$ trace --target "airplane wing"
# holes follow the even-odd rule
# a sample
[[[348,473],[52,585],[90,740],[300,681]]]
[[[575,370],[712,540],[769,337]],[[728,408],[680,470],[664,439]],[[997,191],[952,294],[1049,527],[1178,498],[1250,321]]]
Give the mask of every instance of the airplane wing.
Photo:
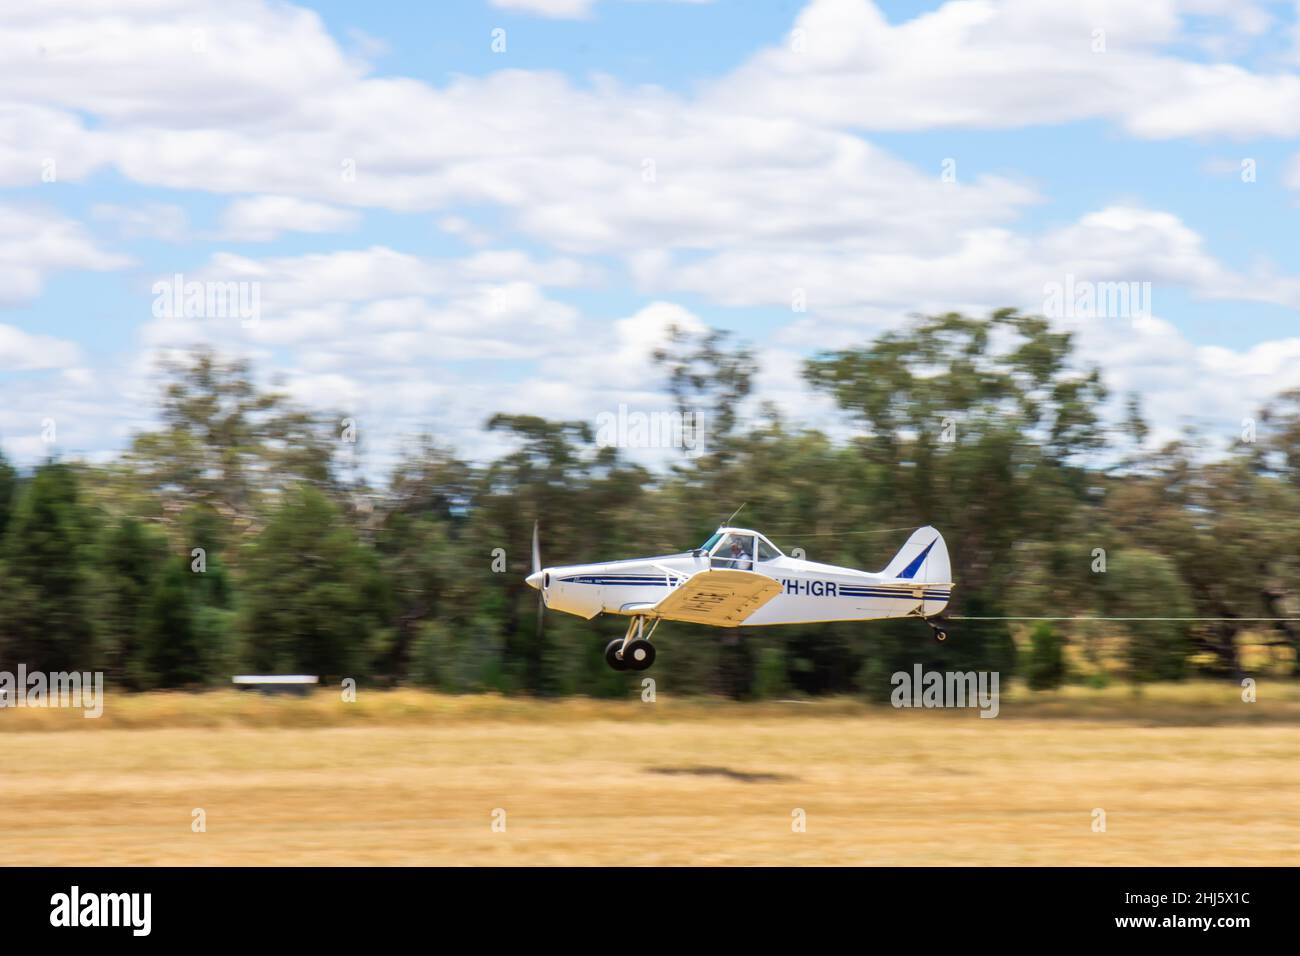
[[[782,585],[773,578],[755,572],[726,569],[707,569],[694,574],[659,602],[646,610],[648,614],[666,619],[726,627],[737,626],[753,613],[782,592]]]

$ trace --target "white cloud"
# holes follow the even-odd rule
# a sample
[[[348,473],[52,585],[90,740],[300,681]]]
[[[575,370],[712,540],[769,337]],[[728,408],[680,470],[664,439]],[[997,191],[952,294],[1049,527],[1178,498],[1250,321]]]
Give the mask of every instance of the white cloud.
[[[549,298],[539,283],[516,277],[530,275],[544,281],[572,281],[580,277],[573,266],[537,261],[519,252],[490,251],[459,260],[428,260],[377,248],[337,254],[256,259],[219,255],[189,278],[225,281],[255,277],[262,283],[262,319],[246,329],[237,319],[161,318],[150,321],[140,343],[152,354],[207,343],[227,353],[246,355],[275,370],[290,395],[316,408],[356,418],[369,468],[385,465],[403,442],[427,430],[471,455],[496,453],[504,447],[502,436],[482,434],[481,426],[494,411],[516,412],[592,421],[597,411],[624,402],[643,408],[664,406],[663,376],[649,358],[671,324],[698,333],[707,327],[696,315],[676,304],[660,300],[610,322]],[[517,379],[501,374],[501,363],[517,363],[522,371]]]
[[[192,237],[187,214],[182,207],[171,203],[150,202],[139,206],[129,206],[107,203],[94,204],[91,209],[91,218],[113,224],[124,238],[153,238],[171,242],[182,242]]]
[[[486,375],[455,368],[454,363],[531,362],[551,356],[586,354],[592,339],[590,324],[580,325],[578,311],[545,295],[544,285],[565,284],[583,276],[581,268],[564,260],[540,261],[510,250],[488,251],[458,260],[427,260],[380,247],[332,254],[256,259],[220,254],[185,280],[258,282],[262,312],[258,322],[247,327],[237,318],[156,318],[146,326],[141,343],[149,351],[187,348],[203,342],[225,351],[253,356],[278,370],[292,394],[369,418],[385,422],[393,443],[436,422],[469,441],[483,419],[503,402],[503,381],[490,364],[482,365]],[[452,411],[472,407],[463,418]]]
[[[1074,327],[1081,359],[1101,365],[1108,386],[1117,397],[1134,391],[1143,397],[1144,412],[1155,427],[1156,442],[1174,440],[1183,425],[1206,426],[1218,435],[1237,436],[1245,418],[1254,418],[1265,404],[1283,390],[1300,387],[1300,339],[1290,338],[1263,342],[1241,349],[1195,345],[1171,322],[1155,317],[1133,321],[1101,320],[1077,323]]]
[[[35,207],[0,205],[0,305],[13,304],[33,299],[39,295],[48,276],[57,271],[84,269],[91,270],[108,270],[120,268],[130,263],[126,257],[104,250],[80,224],[53,211]]]
[[[273,310],[335,302],[359,302],[383,298],[444,295],[511,282],[526,282],[545,287],[565,287],[593,281],[599,271],[569,257],[538,258],[517,250],[484,250],[462,259],[425,258],[378,245],[365,249],[269,258],[257,258],[227,253],[216,253],[203,268],[186,277],[202,281],[257,282],[262,303]]]
[[[46,159],[54,159],[60,185],[109,168],[140,184],[232,195],[219,235],[257,241],[291,230],[332,233],[352,228],[364,207],[423,214],[481,250],[463,259],[433,260],[381,245],[291,257],[213,256],[192,278],[258,282],[264,314],[256,328],[168,319],[148,323],[140,339],[146,350],[210,341],[280,369],[303,398],[338,400],[398,428],[436,420],[471,444],[482,417],[499,408],[576,417],[619,400],[663,400],[646,348],[670,319],[701,323],[671,297],[686,291],[723,305],[789,308],[798,289],[810,308],[762,346],[771,367],[762,387],[792,403],[801,393],[797,357],[807,349],[893,325],[910,309],[1041,303],[1043,283],[1065,276],[1142,281],[1184,289],[1201,296],[1300,305],[1297,280],[1259,269],[1230,269],[1210,254],[1202,237],[1178,217],[1125,200],[1028,234],[1017,221],[1042,196],[1014,175],[963,177],[953,184],[860,138],[862,129],[1006,128],[1098,117],[1140,137],[1300,133],[1300,79],[1181,57],[1189,15],[1218,17],[1233,44],[1260,35],[1269,15],[1257,5],[1216,1],[959,2],[892,24],[867,0],[813,0],[798,18],[805,52],[784,45],[760,52],[735,72],[686,95],[596,77],[581,86],[555,73],[508,70],[439,85],[372,75],[366,62],[343,51],[313,12],[257,0],[160,0],[125,7],[102,0],[59,0],[10,12],[0,29],[0,184],[39,187]],[[55,269],[117,268],[125,263],[69,219],[17,212],[0,218],[0,289],[15,301],[32,298]],[[1144,350],[1129,357],[1112,347],[1121,375],[1162,388],[1170,409],[1189,399],[1187,380],[1264,382],[1255,352],[1203,353],[1159,330],[1133,338]],[[581,313],[551,290],[601,284],[593,258],[622,264],[651,304],[623,317]],[[166,203],[142,211],[108,203],[95,212],[128,235],[183,236],[184,212]],[[487,357],[517,364],[521,378],[510,387],[457,366]],[[76,374],[56,384],[92,407],[91,384]],[[587,0],[549,0],[552,15],[593,10]],[[1105,29],[1106,53],[1091,52],[1095,29]],[[483,208],[490,231],[461,214]]]
[[[80,360],[80,350],[75,343],[48,336],[28,333],[11,325],[0,324],[0,372],[15,372],[46,369],[58,369],[76,365]]]
[[[111,160],[110,143],[104,139],[87,133],[81,120],[71,112],[19,102],[0,102],[0,187],[51,187],[58,183],[79,181]],[[4,28],[0,25],[0,38],[4,37]],[[4,65],[0,62],[0,77],[4,72]]]
[[[35,335],[0,324],[0,372],[23,373],[10,377],[0,401],[0,446],[8,458],[26,466],[55,455],[83,457],[98,462],[119,450],[127,439],[133,422],[142,420],[141,405],[131,403],[130,388],[122,382],[102,379],[97,372],[79,364],[85,359],[77,344],[47,336]]]
[[[9,100],[91,113],[110,123],[178,129],[230,126],[245,122],[270,122],[316,98],[322,90],[361,79],[367,65],[344,55],[314,12],[293,5],[247,0],[170,0],[126,5],[90,0],[58,0],[7,12],[0,34],[0,85]]]
[[[661,404],[664,400],[663,375],[652,366],[651,354],[655,348],[666,341],[669,329],[675,325],[683,331],[696,334],[706,331],[707,327],[694,313],[675,303],[661,300],[652,302],[632,314],[595,329],[590,321],[584,324],[588,337],[584,348],[567,353],[559,352],[542,362],[539,369],[542,378],[581,384],[581,391],[585,396],[606,392],[624,396],[635,395],[642,401],[653,395]],[[599,407],[606,408],[612,399],[599,400]]]
[[[1151,283],[1157,302],[1162,291],[1180,287],[1205,298],[1266,302],[1300,309],[1300,280],[1258,269],[1248,273],[1232,272],[1207,252],[1202,237],[1172,214],[1130,206],[1110,206],[1038,235],[1022,235],[1003,228],[980,226],[956,230],[945,244],[898,242],[894,248],[881,248],[874,240],[825,243],[791,243],[776,247],[737,247],[682,260],[663,255],[633,262],[634,270],[646,288],[705,294],[727,305],[792,307],[796,294],[803,296],[809,317],[801,325],[808,336],[819,321],[867,312],[886,320],[912,310],[933,311],[981,305],[1014,305],[1034,311],[1043,311],[1047,282],[1064,283],[1068,275],[1082,281]]]
[[[14,81],[51,125],[78,128],[72,110],[92,112],[101,122],[80,135],[93,155],[142,182],[174,188],[270,194],[307,203],[431,212],[466,203],[503,207],[519,229],[565,250],[585,252],[721,245],[880,233],[880,244],[892,244],[899,229],[941,237],[958,227],[1005,221],[1036,196],[1023,184],[986,176],[939,195],[927,187],[932,178],[836,127],[904,129],[1017,126],[1099,116],[1112,118],[1143,136],[1300,132],[1300,77],[1253,75],[1233,65],[1189,62],[1153,52],[1180,37],[1182,7],[1170,0],[1135,6],[1104,0],[1064,8],[1036,3],[955,2],[894,26],[867,0],[813,0],[796,22],[807,35],[808,49],[771,48],[693,98],[601,80],[585,91],[554,74],[505,70],[483,77],[458,77],[441,89],[411,80],[369,77],[363,64],[345,56],[314,15],[252,1],[217,8],[200,0],[177,0],[164,12],[144,8],[92,30],[30,16],[0,31],[0,49],[23,50],[53,36],[77,65],[77,83],[64,74],[60,57],[35,58]],[[1091,36],[1098,23],[1108,25],[1106,54],[1091,52]],[[157,75],[174,72],[186,77],[180,88],[159,89]],[[269,206],[248,225],[254,234],[272,227]],[[195,22],[213,43],[192,43]],[[1193,9],[1213,13],[1223,5],[1199,1]],[[39,165],[33,150],[18,171]]]
[[[230,6],[178,0],[164,11],[144,9],[119,14],[110,22],[41,20],[33,14],[0,28],[0,51],[13,50],[12,63],[0,62],[0,83],[13,79],[12,95],[33,103],[24,123],[50,127],[54,153],[94,157],[64,172],[75,180],[108,163],[136,182],[171,188],[274,195],[319,204],[380,207],[404,212],[444,210],[463,203],[502,207],[517,228],[560,248],[586,252],[681,244],[695,245],[862,231],[884,221],[937,235],[952,225],[986,216],[1001,219],[1034,197],[1021,185],[990,178],[972,183],[922,208],[908,205],[923,199],[918,172],[850,134],[812,127],[800,117],[740,117],[652,88],[628,89],[608,80],[581,91],[557,74],[504,70],[482,78],[460,77],[441,89],[406,79],[373,78],[340,51],[314,16],[246,1]],[[15,176],[33,176],[45,150],[32,147],[0,163]],[[277,211],[264,203],[250,211],[241,201],[234,211],[249,214],[255,234],[270,227]],[[66,52],[44,59],[29,52],[43,41]],[[191,33],[198,22],[208,40],[196,51]],[[97,118],[92,128],[75,118],[78,111]],[[183,77],[162,89],[158,75]],[[18,142],[40,139],[29,130]]]
[[[355,228],[361,217],[355,210],[348,210],[292,197],[264,195],[240,199],[231,204],[222,214],[220,237],[232,241],[269,241],[286,232],[324,233],[345,232]]]
[[[811,0],[783,44],[761,52],[713,88],[705,101],[715,109],[799,118],[821,124],[872,130],[914,130],[944,128],[1005,128],[1097,118],[1115,121],[1136,136],[1155,138],[1194,136],[1294,136],[1300,133],[1300,77],[1290,73],[1260,74],[1228,62],[1208,63],[1187,60],[1162,50],[1185,38],[1182,19],[1187,12],[1219,17],[1226,30],[1257,35],[1269,17],[1258,5],[1203,2],[1103,0],[1058,4],[1029,0],[957,0],[898,24],[890,24],[872,0]]]

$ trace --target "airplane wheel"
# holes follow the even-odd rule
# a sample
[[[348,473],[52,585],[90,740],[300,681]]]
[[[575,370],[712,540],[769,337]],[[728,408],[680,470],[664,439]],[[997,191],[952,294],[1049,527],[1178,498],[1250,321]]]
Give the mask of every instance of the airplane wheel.
[[[941,629],[936,629],[935,634],[935,639],[941,642],[947,639],[947,632]]]
[[[647,670],[654,662],[656,653],[655,648],[649,641],[643,639],[631,641],[624,653],[624,663],[633,670]]]
[[[621,659],[616,655],[623,643],[623,639],[619,638],[612,641],[608,644],[605,650],[605,659],[608,666],[617,671],[623,671],[629,669],[629,661],[625,658]]]

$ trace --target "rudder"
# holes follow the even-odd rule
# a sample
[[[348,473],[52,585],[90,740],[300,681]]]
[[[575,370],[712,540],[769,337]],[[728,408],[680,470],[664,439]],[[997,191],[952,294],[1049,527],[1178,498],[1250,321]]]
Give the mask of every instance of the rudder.
[[[919,583],[952,583],[950,560],[945,541],[940,533],[932,527],[926,526],[915,531],[901,549],[881,573],[883,577],[905,580],[913,580]]]

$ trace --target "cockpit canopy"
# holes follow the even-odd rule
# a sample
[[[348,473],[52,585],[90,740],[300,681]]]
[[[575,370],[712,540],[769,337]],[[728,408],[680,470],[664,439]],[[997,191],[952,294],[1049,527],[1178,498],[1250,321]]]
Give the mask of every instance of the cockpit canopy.
[[[699,548],[710,556],[711,567],[753,571],[755,563],[769,561],[782,556],[781,552],[772,545],[763,535],[747,529],[721,528]]]

